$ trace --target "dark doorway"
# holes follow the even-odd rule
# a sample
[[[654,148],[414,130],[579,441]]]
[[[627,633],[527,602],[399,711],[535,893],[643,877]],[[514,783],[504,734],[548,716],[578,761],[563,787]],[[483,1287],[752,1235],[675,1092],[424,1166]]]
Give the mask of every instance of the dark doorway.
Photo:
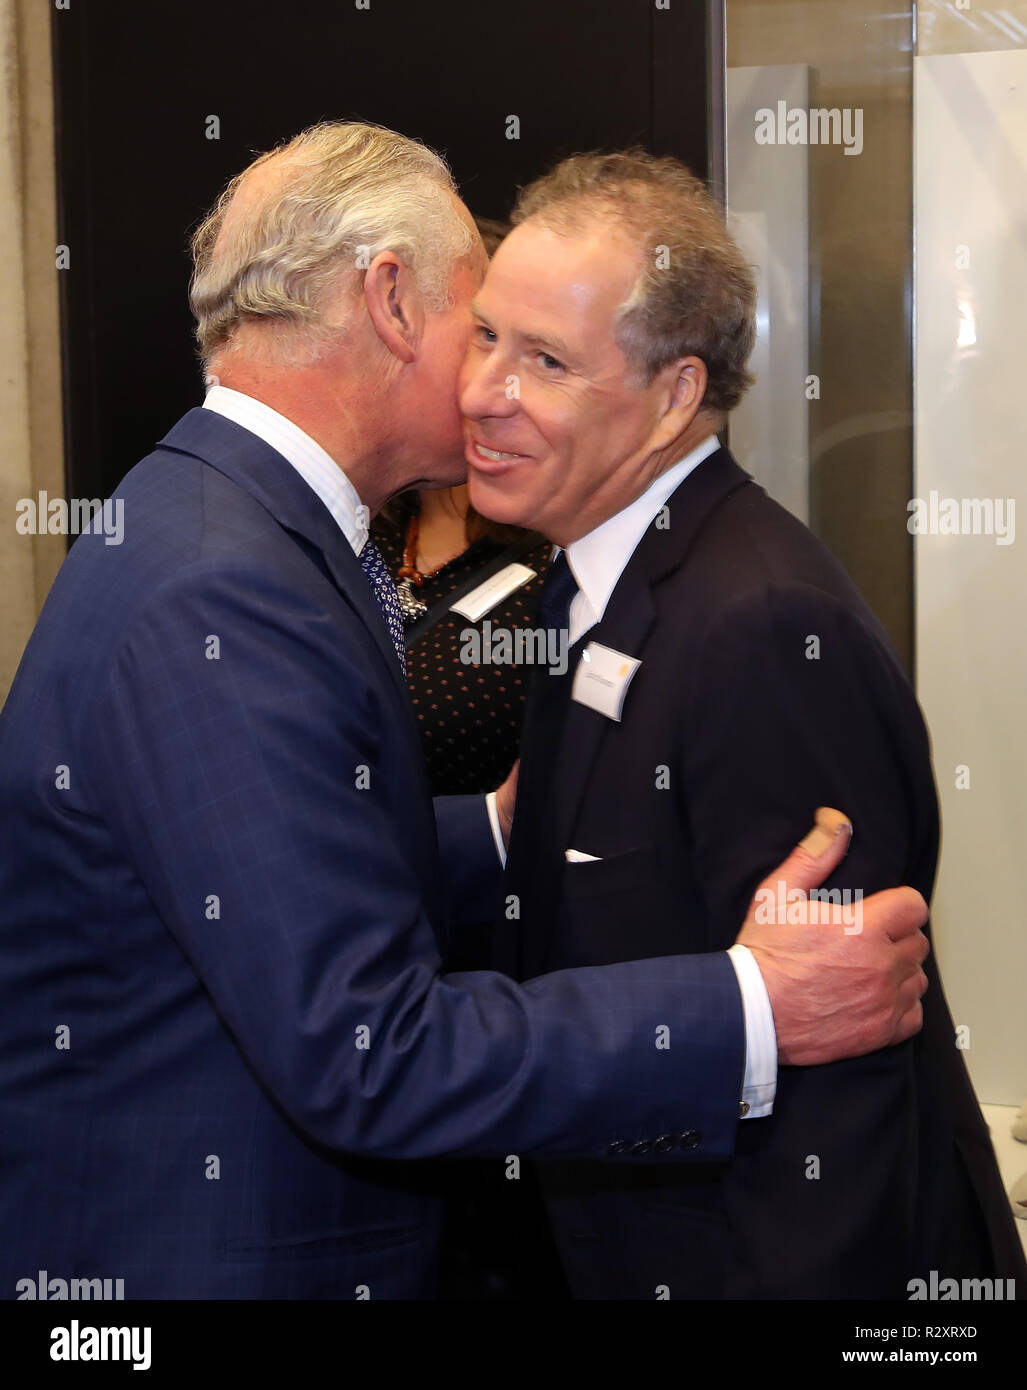
[[[288,6],[262,7],[249,0],[175,0],[175,4],[93,0],[53,12],[57,132],[59,242],[68,248],[69,268],[61,272],[68,496],[104,496],[203,393],[187,304],[188,235],[222,188],[254,156],[321,118],[376,121],[423,140],[447,156],[473,213],[505,218],[516,188],[568,152],[641,144],[657,153],[675,154],[703,177],[707,176],[707,0],[675,0],[667,10],[648,0],[519,0],[513,7],[479,0],[449,0],[442,6],[411,0],[329,0],[292,0]],[[519,139],[509,138],[512,116],[519,121]]]

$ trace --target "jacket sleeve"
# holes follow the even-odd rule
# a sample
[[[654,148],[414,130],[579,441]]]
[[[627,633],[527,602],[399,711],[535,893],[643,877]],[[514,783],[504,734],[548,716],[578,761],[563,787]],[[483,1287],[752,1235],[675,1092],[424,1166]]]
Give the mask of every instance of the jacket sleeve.
[[[714,924],[713,942],[728,944],[757,885],[790,850],[795,824],[811,823],[817,805],[841,807],[853,819],[854,833],[849,853],[823,888],[835,894],[853,935],[858,931],[860,898],[914,879],[913,865],[932,862],[927,849],[936,821],[926,735],[910,689],[882,634],[839,601],[811,587],[790,583],[747,595],[717,614],[696,666],[701,675],[683,726],[682,754],[690,824],[694,827],[698,871]],[[746,1124],[732,1181],[733,1218],[746,1237],[751,1278],[774,1297],[905,1297],[893,1280],[904,1266],[914,1219],[917,1096],[912,1041],[865,1057],[807,1069],[781,1067],[773,1116]],[[915,885],[927,896],[932,884]]]
[[[326,614],[322,600],[260,573],[198,567],[167,582],[125,630],[104,690],[89,713],[94,732],[92,771],[103,809],[166,925],[256,1077],[309,1138],[342,1151],[399,1159],[452,1155],[583,1156],[649,1164],[727,1156],[735,1139],[744,1038],[740,999],[731,964],[723,955],[651,961],[557,973],[521,986],[495,973],[442,974],[412,855],[401,846],[385,798],[374,793],[390,728],[368,634],[354,617],[348,627]]]
[[[502,867],[487,811],[484,794],[434,797],[434,806],[440,857],[450,927],[491,923],[499,905],[502,883]]]

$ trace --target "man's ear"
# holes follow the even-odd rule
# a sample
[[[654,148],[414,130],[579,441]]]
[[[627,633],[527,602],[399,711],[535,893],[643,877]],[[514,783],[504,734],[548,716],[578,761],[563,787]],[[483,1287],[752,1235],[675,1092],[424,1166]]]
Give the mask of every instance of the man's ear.
[[[365,273],[363,285],[364,300],[375,332],[388,352],[403,363],[410,363],[415,359],[424,328],[424,312],[421,298],[409,269],[395,253],[388,251],[376,255]]]
[[[687,430],[703,407],[708,383],[708,375],[705,363],[699,357],[691,356],[670,364],[662,374],[665,384],[664,409],[654,434],[654,447],[658,449],[669,445]]]

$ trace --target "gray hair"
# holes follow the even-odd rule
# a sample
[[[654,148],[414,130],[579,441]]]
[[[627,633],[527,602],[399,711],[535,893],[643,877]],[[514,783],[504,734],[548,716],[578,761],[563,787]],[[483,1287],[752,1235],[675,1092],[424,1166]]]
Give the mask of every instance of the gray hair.
[[[370,261],[385,249],[394,252],[408,266],[431,311],[448,307],[453,268],[475,250],[475,236],[458,212],[453,178],[444,159],[422,144],[374,124],[336,122],[317,124],[259,158],[229,183],[191,240],[194,268],[189,294],[203,363],[228,342],[243,321],[279,321],[288,333],[279,348],[314,358],[344,325],[327,322],[326,312],[350,270],[353,292]],[[271,159],[288,161],[288,178],[257,189],[232,206],[243,180]]]
[[[630,296],[619,309],[614,338],[646,385],[665,367],[682,357],[697,356],[707,365],[708,381],[704,404],[715,411],[731,411],[754,380],[745,368],[755,342],[756,287],[750,267],[727,231],[721,211],[700,180],[675,158],[658,158],[638,149],[614,154],[595,153],[572,156],[521,191],[511,219],[516,226],[531,218],[559,233],[574,234],[611,221],[639,246],[643,265]]]

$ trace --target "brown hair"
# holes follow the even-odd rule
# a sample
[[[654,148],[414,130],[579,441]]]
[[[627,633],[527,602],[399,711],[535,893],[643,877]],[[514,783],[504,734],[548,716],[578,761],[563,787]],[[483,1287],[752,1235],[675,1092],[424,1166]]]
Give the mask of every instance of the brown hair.
[[[485,536],[502,546],[512,544],[519,536],[528,534],[524,528],[496,522],[478,513],[469,502],[465,520],[465,536],[469,547]],[[411,517],[420,513],[420,495],[416,489],[409,489],[384,504],[376,519],[404,536]]]
[[[488,257],[491,260],[499,246],[512,229],[509,222],[474,215],[474,220]]]
[[[656,158],[638,148],[619,153],[573,155],[521,190],[511,218],[515,226],[533,218],[557,233],[572,235],[609,219],[640,247],[643,265],[631,295],[621,307],[615,330],[616,342],[647,384],[674,360],[693,355],[703,360],[709,376],[704,405],[725,413],[736,406],[753,380],[745,368],[755,341],[756,286],[750,266],[727,231],[721,211],[700,180],[675,158]]]

